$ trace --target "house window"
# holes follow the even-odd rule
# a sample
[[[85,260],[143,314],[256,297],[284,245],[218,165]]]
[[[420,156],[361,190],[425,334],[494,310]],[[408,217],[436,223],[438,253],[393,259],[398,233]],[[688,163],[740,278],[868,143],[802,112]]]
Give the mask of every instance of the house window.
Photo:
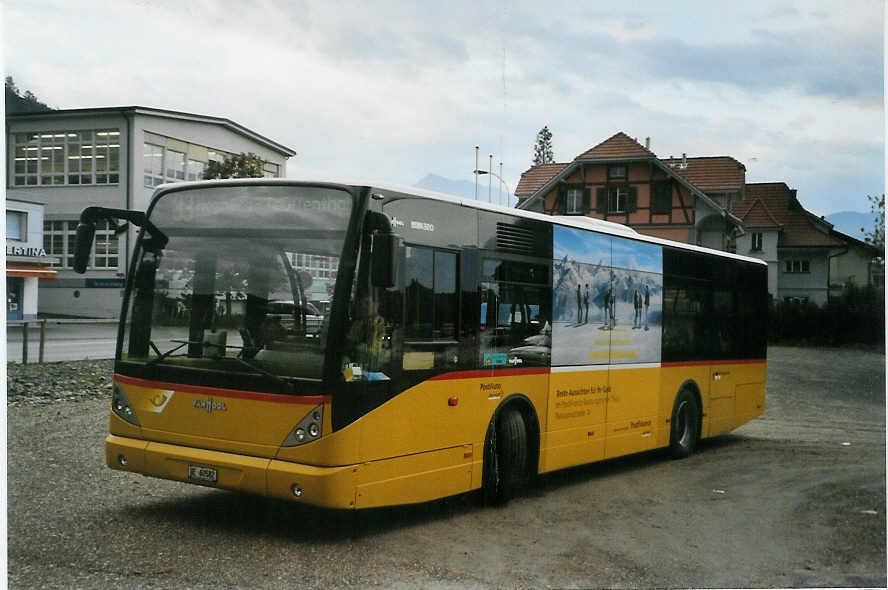
[[[13,186],[96,184],[115,184],[119,183],[120,163],[120,132],[116,129],[59,132],[19,133],[13,135],[12,147],[14,162],[12,178]]]
[[[57,258],[58,262],[50,263],[54,267],[69,268],[73,267],[77,221],[45,221],[43,234],[44,246],[47,255]],[[119,238],[107,221],[97,222],[93,246],[88,262],[88,268],[109,269],[117,269],[119,265]]]
[[[635,212],[637,209],[637,191],[635,187],[629,186],[611,186],[609,187],[599,187],[596,191],[596,212],[603,214],[622,214]]]
[[[662,182],[652,184],[651,209],[651,214],[667,214],[671,213],[672,205],[672,199],[671,184]]]
[[[585,213],[582,206],[583,204],[583,189],[579,188],[572,188],[567,190],[566,197],[566,203],[565,212],[568,214],[581,214]]]
[[[753,232],[751,235],[751,251],[761,251],[763,248],[763,232]]]
[[[784,302],[788,304],[799,305],[807,304],[809,298],[806,296],[784,296]]]
[[[629,192],[627,187],[612,187],[608,193],[608,213],[625,213],[627,210],[627,203]]]
[[[608,179],[623,179],[627,178],[627,166],[609,166],[608,169]]]
[[[785,260],[785,273],[810,273],[810,264],[808,260],[793,259],[795,260]]]
[[[26,241],[27,237],[27,212],[16,211],[6,210],[6,240]]]

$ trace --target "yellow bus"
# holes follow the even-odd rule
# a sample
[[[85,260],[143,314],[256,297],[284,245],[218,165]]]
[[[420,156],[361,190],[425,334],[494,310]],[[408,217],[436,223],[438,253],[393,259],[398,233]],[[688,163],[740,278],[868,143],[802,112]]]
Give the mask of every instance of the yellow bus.
[[[762,414],[765,405],[767,266],[758,260],[640,235],[626,226],[586,218],[547,216],[413,189],[253,178],[159,186],[146,213],[90,207],[80,217],[75,268],[84,270],[96,222],[125,220],[141,227],[128,274],[119,330],[106,456],[108,467],[160,478],[276,497],[318,506],[352,509],[421,502],[479,489],[490,502],[514,497],[537,474],[657,448],[668,448],[675,458],[692,454],[699,439],[729,431]]]

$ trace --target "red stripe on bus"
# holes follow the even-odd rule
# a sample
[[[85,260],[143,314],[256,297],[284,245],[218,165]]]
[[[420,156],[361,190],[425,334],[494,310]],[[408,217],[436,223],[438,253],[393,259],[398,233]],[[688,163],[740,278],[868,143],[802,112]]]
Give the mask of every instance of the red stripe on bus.
[[[327,395],[301,396],[295,396],[283,394],[274,394],[210,387],[145,380],[114,373],[114,380],[136,386],[158,389],[163,389],[214,396],[244,399],[280,403],[312,405],[331,402],[332,397]]]
[[[534,367],[530,368],[524,368],[504,369],[496,370],[492,369],[484,370],[460,371],[435,376],[429,379],[430,381],[443,380],[464,379],[483,378],[487,379],[505,376],[532,375],[537,374],[547,374],[551,371],[549,367]]]
[[[667,362],[661,363],[661,367],[666,368],[688,366],[701,366],[724,365],[757,364],[766,363],[766,359],[743,359],[739,360],[722,360],[718,361],[714,360],[706,361],[687,361]]]

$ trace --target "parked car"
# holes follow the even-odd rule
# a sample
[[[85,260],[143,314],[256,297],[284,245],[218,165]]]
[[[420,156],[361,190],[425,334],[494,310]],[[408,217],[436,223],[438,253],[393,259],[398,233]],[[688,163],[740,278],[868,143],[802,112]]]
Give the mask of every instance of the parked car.
[[[305,321],[305,334],[309,336],[317,336],[320,332],[325,317],[311,302],[306,302],[304,307],[295,303],[291,300],[273,300],[268,303],[267,317],[278,320],[285,330],[289,333],[296,333],[297,329],[301,322],[300,318],[304,315]]]

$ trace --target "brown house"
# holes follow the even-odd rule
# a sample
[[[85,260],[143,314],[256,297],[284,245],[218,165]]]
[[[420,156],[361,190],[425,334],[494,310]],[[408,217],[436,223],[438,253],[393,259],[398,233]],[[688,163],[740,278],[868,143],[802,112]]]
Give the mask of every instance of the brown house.
[[[523,173],[515,192],[519,199],[518,208],[556,215],[583,215],[628,225],[640,233],[677,241],[726,250],[743,231],[742,221],[730,213],[730,202],[743,198],[745,182],[745,167],[731,157],[662,159],[622,131],[579,155],[571,162],[535,166]]]

